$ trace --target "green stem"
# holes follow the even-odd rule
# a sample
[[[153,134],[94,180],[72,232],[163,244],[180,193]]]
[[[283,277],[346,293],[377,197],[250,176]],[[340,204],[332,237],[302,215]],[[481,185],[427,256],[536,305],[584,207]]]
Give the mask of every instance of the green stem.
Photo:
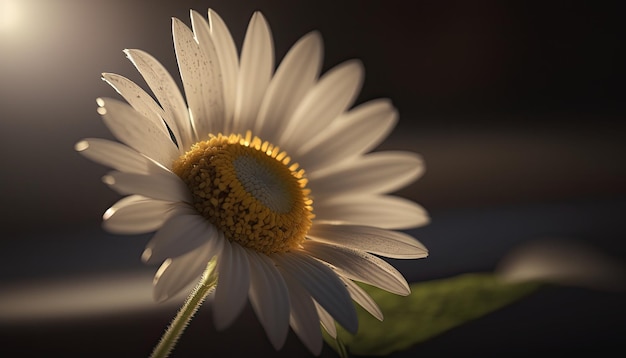
[[[208,264],[198,284],[190,294],[164,334],[150,356],[152,358],[163,358],[168,357],[171,352],[190,321],[207,296],[217,284],[217,273],[215,269],[216,263],[216,258],[213,258]]]

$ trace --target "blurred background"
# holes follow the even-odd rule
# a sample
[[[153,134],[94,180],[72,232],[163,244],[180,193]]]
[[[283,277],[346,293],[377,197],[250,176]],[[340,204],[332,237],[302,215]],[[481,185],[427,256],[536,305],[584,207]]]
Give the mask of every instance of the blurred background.
[[[99,78],[102,72],[116,72],[145,85],[121,50],[136,47],[154,54],[178,79],[171,35],[171,16],[190,24],[189,8],[205,14],[208,7],[216,10],[228,25],[240,49],[249,18],[255,10],[262,10],[273,31],[277,61],[299,37],[317,28],[325,42],[324,70],[352,58],[362,59],[367,73],[358,103],[380,97],[391,98],[401,114],[397,128],[378,149],[412,150],[423,155],[427,166],[425,177],[397,193],[421,203],[433,217],[430,225],[410,231],[431,250],[428,259],[395,263],[411,282],[443,278],[469,272],[493,271],[505,255],[526,243],[556,238],[578,244],[623,265],[626,254],[624,215],[626,204],[624,56],[624,26],[620,10],[612,2],[572,1],[242,1],[150,1],[0,0],[0,149],[3,156],[0,183],[2,236],[0,240],[0,343],[3,351],[26,356],[55,353],[64,356],[147,356],[176,311],[181,297],[160,306],[151,301],[150,282],[156,267],[146,267],[138,259],[150,235],[130,237],[107,234],[101,230],[101,214],[120,197],[99,181],[107,170],[74,153],[73,144],[85,137],[112,138],[96,113],[96,97],[118,95]],[[625,347],[622,339],[626,322],[623,290],[602,290],[569,286],[544,289],[521,301],[395,356],[424,354],[510,356],[543,353],[606,352]],[[215,356],[274,352],[249,308],[231,329],[215,333],[208,310],[203,309],[188,330],[173,356],[192,356],[206,352]],[[292,332],[281,356],[308,355]],[[327,347],[322,356],[335,356]]]

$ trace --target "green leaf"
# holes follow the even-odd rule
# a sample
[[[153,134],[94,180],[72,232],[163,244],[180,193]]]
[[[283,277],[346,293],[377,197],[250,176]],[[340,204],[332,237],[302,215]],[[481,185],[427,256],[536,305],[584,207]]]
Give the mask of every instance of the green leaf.
[[[355,355],[386,355],[396,351],[403,350],[471,320],[485,315],[524,297],[534,291],[540,284],[531,282],[515,283],[505,283],[492,273],[474,273],[438,280],[411,284],[412,293],[408,296],[398,296],[370,286],[361,285],[378,304],[386,318],[381,323],[360,307],[356,307],[359,317],[359,330],[355,336],[338,326],[337,341],[325,333],[326,342],[341,355],[347,347],[349,353]]]

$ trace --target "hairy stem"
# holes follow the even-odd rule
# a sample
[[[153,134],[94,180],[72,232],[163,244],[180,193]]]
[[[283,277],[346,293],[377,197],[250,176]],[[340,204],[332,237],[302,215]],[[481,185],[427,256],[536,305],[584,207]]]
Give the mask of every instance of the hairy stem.
[[[180,310],[172,321],[157,345],[154,349],[150,357],[153,358],[164,358],[170,355],[180,337],[198,309],[204,301],[209,293],[217,286],[217,273],[215,269],[216,263],[216,258],[213,258],[208,264],[204,272],[200,281],[187,298]]]

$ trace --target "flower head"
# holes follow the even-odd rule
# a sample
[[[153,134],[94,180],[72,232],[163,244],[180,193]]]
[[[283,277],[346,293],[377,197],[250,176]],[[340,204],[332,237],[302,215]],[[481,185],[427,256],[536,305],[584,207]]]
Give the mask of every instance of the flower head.
[[[223,20],[209,9],[208,20],[192,10],[192,30],[177,19],[173,20],[174,45],[184,89],[184,97],[171,76],[157,60],[142,50],[125,50],[157,100],[121,75],[106,73],[102,76],[128,103],[108,98],[98,99],[99,113],[118,142],[101,139],[84,139],[75,145],[82,155],[113,169],[102,181],[125,196],[104,213],[104,227],[111,232],[126,234],[156,232],[141,255],[144,262],[161,264],[153,282],[156,300],[168,299],[198,279],[211,259],[215,257],[218,282],[212,303],[216,328],[229,327],[249,300],[275,349],[282,347],[290,326],[314,355],[320,353],[323,344],[319,323],[332,335],[336,334],[335,322],[354,333],[358,326],[353,300],[379,319],[383,316],[373,299],[353,281],[363,282],[403,296],[409,293],[409,286],[401,274],[379,256],[395,258],[425,258],[427,249],[415,239],[396,230],[419,226],[429,221],[426,213],[418,204],[389,194],[418,178],[424,170],[420,156],[406,152],[371,152],[394,127],[398,114],[388,99],[378,99],[353,107],[364,77],[362,63],[350,59],[321,75],[322,41],[318,32],[311,32],[296,42],[274,72],[273,40],[268,24],[259,12],[252,16],[240,55]]]

